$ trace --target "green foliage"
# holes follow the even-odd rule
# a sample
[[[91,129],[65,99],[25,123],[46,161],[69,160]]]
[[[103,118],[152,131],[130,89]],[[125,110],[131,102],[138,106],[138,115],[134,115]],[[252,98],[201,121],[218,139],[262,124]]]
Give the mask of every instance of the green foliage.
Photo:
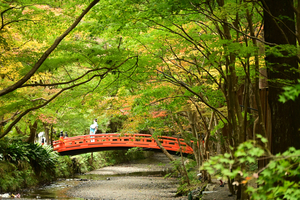
[[[248,191],[252,194],[252,199],[300,199],[300,150],[295,150],[297,149],[291,147],[288,150],[281,154],[278,154],[275,156],[273,158],[264,170],[260,173],[258,178],[256,181],[259,185],[258,189],[253,187],[248,187]]]
[[[131,160],[143,158],[144,156],[143,152],[141,151],[131,150],[128,152],[124,150],[112,150],[114,151],[109,151],[101,152],[104,154],[102,155],[105,160],[106,165],[113,165],[118,164],[123,162],[127,162]]]
[[[130,148],[125,154],[127,157],[127,155],[130,156],[130,154],[139,153],[143,151],[143,148],[139,147],[132,147],[134,148]]]
[[[279,101],[283,103],[284,103],[289,100],[293,100],[294,101],[297,97],[298,99],[298,97],[300,93],[300,80],[298,80],[298,84],[297,84],[290,86],[283,87],[284,91],[280,96]]]
[[[20,140],[10,140],[6,138],[0,139],[0,192],[13,191],[23,188],[33,186],[41,183],[45,183],[54,180],[59,177],[64,178],[71,177],[78,173],[84,173],[104,166],[111,165],[135,159],[144,158],[144,153],[138,149],[133,149],[130,151],[118,151],[96,152],[93,153],[93,161],[90,153],[69,157],[71,156],[58,156],[56,152],[53,152],[51,146],[42,146],[38,144],[29,144],[25,143]]]
[[[288,57],[297,56],[296,53],[298,51],[296,46],[292,45],[284,44],[286,45],[277,45],[273,47],[273,46],[271,47],[267,46],[266,49],[266,55],[272,55],[276,57]]]
[[[18,139],[16,140],[11,140],[6,138],[0,139],[0,191],[14,191],[19,189],[36,185],[39,183],[45,183],[54,180],[59,177],[64,178],[71,177],[78,173],[84,173],[104,166],[111,165],[131,160],[144,158],[144,152],[137,148],[129,151],[120,151],[94,152],[92,158],[91,153],[84,154],[71,157],[69,156],[58,156],[58,154],[52,150],[51,146],[43,146],[39,144],[31,144],[25,143]]]
[[[14,164],[18,164],[23,161],[28,162],[29,162],[34,171],[37,176],[40,176],[42,171],[45,171],[50,174],[53,174],[55,166],[56,158],[58,156],[56,152],[53,152],[52,148],[49,146],[43,146],[39,144],[31,144],[25,143],[19,140],[14,140],[10,141],[6,141],[8,145],[3,145],[3,143],[2,142],[2,146],[4,146],[2,154],[3,158],[3,160],[14,163]]]
[[[65,156],[64,160],[69,160],[66,162],[67,161],[61,161],[62,167],[63,165],[65,169],[70,169],[70,167],[74,170],[73,173],[83,173],[96,169],[106,166],[113,165],[131,160],[144,158],[144,153],[142,150],[141,152],[139,148],[134,148],[127,151],[121,150],[107,151],[97,152],[82,154],[72,157],[72,163],[71,165],[71,160],[69,157]],[[69,162],[69,166],[66,165],[67,162]],[[63,177],[67,177],[66,173]],[[61,167],[60,165],[59,170]]]
[[[75,158],[77,161],[79,165],[79,171],[82,173],[84,173],[95,169],[100,167],[104,165],[105,161],[102,156],[102,152],[93,152],[93,161],[92,158],[92,154],[90,153],[83,154],[75,156]]]
[[[221,121],[219,121],[217,125],[218,126],[215,126],[213,130],[211,132],[211,136],[214,136],[216,132],[220,129],[224,127],[224,123]]]
[[[237,185],[242,184],[246,184],[250,181],[254,181],[259,187],[248,186],[247,191],[250,195],[252,199],[300,199],[300,158],[300,150],[291,147],[284,153],[275,155],[271,155],[267,149],[260,146],[254,141],[246,141],[238,146],[238,147],[232,156],[227,153],[218,156],[212,157],[209,161],[204,163],[202,169],[207,170],[211,175],[220,172],[222,176],[227,176],[231,179],[236,178],[238,175],[242,177],[242,181],[234,183]],[[258,170],[255,166],[259,159],[264,158],[263,156],[267,156],[266,159],[270,158],[269,164],[264,168]],[[265,144],[267,140],[259,135],[257,136],[261,139],[261,143]],[[252,167],[240,167],[246,165],[252,165]]]
[[[4,161],[0,161],[0,191],[15,190],[19,188],[24,185],[23,184],[22,175],[20,171],[18,171],[16,165],[13,165],[15,164]]]
[[[177,193],[182,194],[188,194],[186,193],[190,192],[190,188],[189,188],[187,183],[183,183],[185,184],[180,184],[180,185],[177,189]]]
[[[211,112],[207,105],[220,109],[221,113],[230,108],[224,107],[231,91],[237,92],[244,83],[248,75],[253,86],[252,78],[260,72],[254,70],[259,68],[263,59],[257,56],[258,63],[254,63],[254,56],[261,55],[262,48],[267,56],[271,54],[277,57],[286,57],[295,56],[298,51],[293,45],[278,45],[268,48],[256,47],[248,36],[252,36],[249,30],[254,29],[256,37],[261,38],[262,17],[260,5],[249,1],[239,1],[229,0],[223,1],[224,5],[217,1],[177,0],[121,0],[123,1],[107,0],[98,3],[77,27],[51,54],[38,70],[35,79],[29,80],[26,84],[55,84],[50,86],[21,88],[2,97],[0,114],[7,123],[0,127],[0,133],[10,125],[12,116],[18,117],[25,109],[29,109],[50,98],[61,89],[92,79],[94,80],[70,90],[66,91],[44,108],[33,112],[26,120],[22,119],[17,125],[23,130],[28,130],[28,121],[37,118],[40,113],[57,118],[56,128],[67,131],[70,136],[83,134],[90,125],[90,120],[94,118],[101,119],[99,127],[103,132],[117,130],[121,127],[123,119],[111,115],[116,114],[104,114],[100,117],[98,108],[103,99],[116,97],[121,88],[120,96],[140,95],[128,112],[129,120],[149,117],[136,126],[141,130],[155,129],[155,134],[175,133],[174,123],[171,118],[171,114],[189,110],[201,109],[204,118],[208,118]],[[1,72],[0,86],[2,90],[17,81],[30,70],[42,53],[72,22],[86,6],[87,1],[19,0],[0,2],[0,10],[3,11],[2,23],[12,22],[0,32],[0,45],[4,50],[0,56],[0,62],[8,72]],[[131,150],[126,153],[117,151],[93,153],[93,161],[90,153],[78,156],[76,161],[69,157],[57,158],[50,148],[14,141],[5,143],[0,140],[0,161],[11,164],[13,169],[26,170],[26,174],[34,174],[47,180],[55,176],[67,177],[78,171],[86,172],[102,165],[112,165],[140,155],[140,151]],[[208,171],[222,171],[222,174],[234,177],[242,171],[244,176],[251,177],[249,171],[256,170],[257,158],[270,153],[260,147],[253,141],[247,141],[239,146],[234,154],[211,158],[212,167],[206,166]],[[285,93],[279,98],[283,102],[296,99],[300,92],[300,85],[284,87]],[[152,119],[152,111],[166,111],[165,115]],[[110,70],[119,65],[129,56],[135,56],[120,67]],[[213,128],[212,135],[225,124],[220,123]],[[112,104],[103,106],[104,110],[116,109]],[[25,175],[10,171],[5,172],[17,177]],[[241,165],[252,166],[245,169],[235,167]],[[234,73],[238,77],[236,81],[230,78]],[[108,127],[108,122],[114,123],[116,127]],[[81,79],[69,82],[86,73]],[[183,119],[185,129],[189,123]],[[223,32],[228,24],[228,33]],[[194,140],[190,134],[185,137]],[[251,19],[251,24],[247,17],[248,13]],[[192,99],[195,103],[186,103]],[[251,95],[242,98],[247,100]],[[116,108],[122,109],[122,104]],[[230,89],[230,84],[235,87]],[[12,180],[19,182],[17,178]]]
[[[57,159],[56,165],[55,168],[55,175],[56,177],[65,178],[69,177],[73,175],[74,175],[74,171],[72,167],[74,165],[72,165],[73,163],[71,157],[67,156],[59,156]]]
[[[177,194],[184,195],[186,195],[191,191],[197,188],[201,183],[201,181],[197,175],[198,173],[197,166],[196,168],[197,164],[196,161],[192,160],[193,159],[186,160],[184,164],[187,172],[187,174],[190,184],[187,183],[187,177],[183,174],[181,174],[182,170],[183,170],[182,163],[180,159],[178,159],[176,160],[171,162],[173,166],[174,169],[177,169],[177,171],[174,171],[166,175],[165,177],[179,177],[181,184],[178,186],[177,190]],[[178,176],[178,173],[181,173],[180,174],[180,176]]]
[[[36,184],[40,181],[43,182],[47,182],[55,179],[55,170],[57,155],[57,153],[52,151],[52,148],[49,146],[43,146],[39,144],[31,144],[25,143],[20,140],[10,140],[6,138],[0,139],[0,162],[1,166],[0,175],[1,179],[0,190],[6,191],[7,190],[16,190],[24,187],[31,186]]]

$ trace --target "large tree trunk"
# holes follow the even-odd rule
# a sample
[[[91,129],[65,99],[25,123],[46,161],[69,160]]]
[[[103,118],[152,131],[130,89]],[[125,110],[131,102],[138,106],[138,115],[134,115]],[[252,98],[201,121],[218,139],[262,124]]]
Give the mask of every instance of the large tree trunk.
[[[296,55],[289,55],[289,52],[282,50],[280,51],[284,56],[279,57],[278,55],[266,54],[266,61],[268,77],[269,91],[268,101],[270,106],[271,112],[272,131],[271,152],[274,154],[285,151],[290,147],[300,148],[300,125],[299,121],[300,117],[300,98],[296,98],[295,101],[288,100],[285,104],[278,101],[280,95],[283,91],[282,87],[288,84],[296,84],[299,78],[297,58]],[[271,47],[278,45],[285,44],[296,45],[295,26],[293,4],[293,0],[263,0],[264,10],[264,33],[265,41],[269,43],[275,43]]]

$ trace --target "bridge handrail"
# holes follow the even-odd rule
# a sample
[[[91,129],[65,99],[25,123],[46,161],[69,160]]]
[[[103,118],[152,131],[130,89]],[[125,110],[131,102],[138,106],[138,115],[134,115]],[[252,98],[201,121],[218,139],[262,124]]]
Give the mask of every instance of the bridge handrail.
[[[150,148],[159,148],[151,134],[130,134],[108,133],[104,134],[86,135],[70,137],[66,138],[62,138],[59,140],[53,142],[53,149],[59,152],[64,151],[81,148],[91,148],[90,146],[102,145],[104,146],[110,145],[114,146],[119,145],[124,147],[128,147],[134,144],[141,147]],[[158,139],[167,150],[171,150],[175,151],[180,149],[178,142],[178,138],[166,136],[158,136]],[[186,152],[191,153],[193,150],[185,143],[183,139],[179,139],[181,148]]]
[[[111,133],[109,134],[102,134],[88,135],[76,136],[72,137],[64,138],[65,141],[69,141],[81,139],[90,138],[97,138],[118,137],[128,137],[137,138],[141,137],[141,139],[149,138],[153,140],[152,135],[146,134],[121,134]],[[177,138],[166,136],[158,136],[159,138],[159,140],[166,140],[176,141],[177,143],[178,139]],[[179,139],[179,140],[181,143],[185,143],[183,139]],[[56,140],[58,141],[54,141],[53,144],[59,143],[60,140]]]

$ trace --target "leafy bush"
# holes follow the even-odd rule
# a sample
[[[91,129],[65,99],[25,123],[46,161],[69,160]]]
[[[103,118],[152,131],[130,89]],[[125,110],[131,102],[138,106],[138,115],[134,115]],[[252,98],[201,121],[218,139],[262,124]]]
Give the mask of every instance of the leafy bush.
[[[278,154],[272,158],[268,165],[257,173],[252,175],[256,178],[256,182],[259,186],[258,188],[248,187],[248,191],[252,194],[252,199],[300,199],[300,150],[296,150],[296,149],[292,147],[286,151],[282,154]]]
[[[92,159],[91,153],[82,154],[77,156],[76,155],[76,159],[79,165],[79,171],[83,173],[88,172],[86,171],[90,171],[94,169],[95,169],[98,164],[102,160],[99,155],[99,152],[95,152],[94,154],[93,152],[93,162]]]
[[[15,170],[18,168],[13,164],[8,162],[2,161],[0,161],[0,191],[13,190],[18,188],[19,186],[20,188],[20,180],[19,171]]]
[[[53,152],[52,148],[49,146],[43,146],[39,144],[31,144],[25,143],[20,140],[12,140],[7,142],[2,152],[3,160],[19,165],[21,161],[22,162],[29,162],[34,171],[37,176],[41,176],[41,171],[45,171],[49,174],[53,175],[55,171],[55,167],[56,159],[58,156],[56,152]]]
[[[34,185],[40,182],[48,182],[55,179],[55,171],[56,161],[58,156],[56,152],[53,152],[51,147],[47,146],[42,146],[39,144],[31,144],[25,143],[20,140],[10,140],[6,138],[0,140],[0,181],[0,190],[6,191],[8,190],[13,191],[25,187]]]
[[[237,175],[241,176],[241,181],[235,181],[232,185],[238,185],[242,184],[247,185],[252,179],[259,187],[248,186],[247,191],[251,197],[251,199],[258,199],[262,200],[273,199],[300,199],[300,151],[292,147],[282,154],[272,155],[266,147],[259,146],[257,142],[251,140],[241,144],[234,153],[233,157],[227,153],[226,154],[213,157],[203,165],[203,169],[208,171],[211,175],[219,171],[220,171],[222,175],[233,179],[237,177]],[[270,161],[267,166],[261,169],[258,169],[254,172],[249,170],[249,168],[242,169],[240,166],[246,165],[244,163],[252,164],[256,164],[258,160],[263,158],[268,158]],[[263,144],[266,144],[267,140],[259,135]],[[233,167],[234,165],[238,167]]]
[[[55,168],[55,173],[56,177],[64,178],[69,177],[73,175],[74,175],[74,173],[72,169],[72,161],[71,157],[67,156],[59,156],[57,159],[56,165]]]
[[[133,149],[128,151],[124,150],[118,150],[108,151],[102,152],[102,157],[105,161],[106,165],[113,165],[124,162],[127,162],[131,160],[140,159],[145,158],[144,153],[142,150],[141,152],[139,148],[133,148]]]
[[[136,149],[128,152],[124,151],[116,151],[94,152],[92,161],[91,157],[91,153],[84,154],[72,157],[68,156],[58,156],[58,154],[52,150],[51,146],[36,144],[31,144],[25,143],[20,140],[15,140],[4,138],[0,140],[0,192],[14,191],[22,188],[34,186],[38,184],[52,181],[59,177],[63,177],[64,178],[73,176],[77,173],[83,173],[98,168],[109,165],[113,165],[119,163],[133,159],[144,158],[144,153]]]

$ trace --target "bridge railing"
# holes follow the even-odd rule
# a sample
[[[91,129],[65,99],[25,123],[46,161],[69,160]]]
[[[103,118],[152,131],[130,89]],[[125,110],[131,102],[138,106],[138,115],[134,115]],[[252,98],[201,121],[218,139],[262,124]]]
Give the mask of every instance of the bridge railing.
[[[59,152],[68,151],[87,148],[106,147],[128,147],[128,148],[137,146],[139,147],[146,148],[159,149],[158,145],[152,137],[152,135],[146,134],[125,134],[112,133],[108,134],[103,134],[87,135],[71,137],[61,139],[53,142],[53,149]],[[175,151],[179,151],[181,145],[182,153],[189,153],[189,154],[193,153],[192,148],[185,143],[183,139],[179,139],[180,143],[180,147],[177,138],[165,136],[159,136],[159,140],[166,150]]]

